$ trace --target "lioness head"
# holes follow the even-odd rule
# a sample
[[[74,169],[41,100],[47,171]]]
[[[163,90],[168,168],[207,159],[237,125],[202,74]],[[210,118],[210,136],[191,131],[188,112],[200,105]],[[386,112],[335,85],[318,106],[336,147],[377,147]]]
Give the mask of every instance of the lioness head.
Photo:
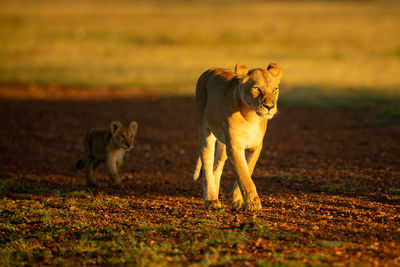
[[[128,127],[124,127],[119,121],[113,121],[110,126],[112,137],[115,143],[121,148],[125,150],[129,150],[133,148],[134,138],[137,132],[137,130],[138,126],[136,121],[132,121],[129,125]]]
[[[241,93],[241,97],[244,103],[254,108],[255,111],[260,117],[270,119],[277,113],[277,103],[279,92],[279,87],[278,87],[282,73],[281,69],[277,63],[270,63],[266,69],[257,68],[255,69],[249,70],[244,66],[238,63],[235,67],[235,73],[240,81]]]

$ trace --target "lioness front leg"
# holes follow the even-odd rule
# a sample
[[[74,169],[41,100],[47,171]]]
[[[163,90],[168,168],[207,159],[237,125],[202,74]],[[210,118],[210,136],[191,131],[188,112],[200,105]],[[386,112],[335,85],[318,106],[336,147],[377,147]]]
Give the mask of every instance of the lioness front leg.
[[[218,194],[216,190],[215,183],[215,179],[213,171],[214,157],[215,145],[216,139],[214,135],[207,129],[202,130],[204,131],[200,131],[199,140],[199,146],[200,156],[202,163],[203,172],[202,181],[203,193],[204,205],[205,209],[216,209],[221,208],[221,204],[218,198]]]
[[[257,147],[250,149],[246,151],[246,159],[249,171],[250,176],[252,176],[255,166],[259,157],[260,153],[262,149],[262,143],[257,146]]]
[[[232,195],[231,202],[231,206],[232,210],[238,210],[242,208],[243,206],[243,197],[238,184],[237,179],[235,176],[235,181],[234,183]]]
[[[241,209],[251,211],[255,210],[259,210],[262,208],[261,203],[259,198],[254,184],[252,180],[246,160],[245,155],[244,149],[239,149],[235,148],[230,144],[227,148],[227,154],[234,172],[237,183],[244,201]],[[237,192],[237,187],[236,187],[233,194],[232,205],[233,208],[240,204],[239,192]],[[235,202],[235,206],[233,205]]]

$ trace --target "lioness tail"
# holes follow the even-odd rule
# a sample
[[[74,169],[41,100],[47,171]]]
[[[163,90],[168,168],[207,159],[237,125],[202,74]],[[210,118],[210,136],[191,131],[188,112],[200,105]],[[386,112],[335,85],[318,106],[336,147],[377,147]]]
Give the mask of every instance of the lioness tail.
[[[202,176],[202,163],[200,157],[198,157],[198,158],[195,169],[194,173],[193,178],[195,181],[199,179],[198,178]]]

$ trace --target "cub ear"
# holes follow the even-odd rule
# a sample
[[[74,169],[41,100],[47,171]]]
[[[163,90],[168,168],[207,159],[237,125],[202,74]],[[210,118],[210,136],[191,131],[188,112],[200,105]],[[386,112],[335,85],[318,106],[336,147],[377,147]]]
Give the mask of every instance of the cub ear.
[[[237,75],[242,76],[247,75],[249,70],[248,71],[247,67],[239,63],[237,63],[234,70]]]
[[[129,125],[129,129],[135,134],[136,134],[138,127],[138,125],[136,121],[132,121]]]
[[[114,135],[119,131],[122,129],[122,124],[118,121],[113,121],[110,126],[111,134]]]
[[[273,76],[279,80],[280,80],[280,79],[282,75],[282,71],[279,65],[275,63],[270,63],[267,68],[267,72],[268,70],[272,75]]]

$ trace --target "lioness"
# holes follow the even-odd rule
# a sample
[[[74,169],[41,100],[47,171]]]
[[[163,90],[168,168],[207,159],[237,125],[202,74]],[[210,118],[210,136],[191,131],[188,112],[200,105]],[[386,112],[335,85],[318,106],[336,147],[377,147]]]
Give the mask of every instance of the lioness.
[[[231,202],[232,209],[258,210],[262,208],[261,203],[251,176],[261,150],[268,122],[277,112],[277,103],[279,92],[278,87],[282,73],[280,67],[272,62],[266,69],[257,68],[249,70],[243,65],[237,64],[234,70],[230,70],[218,68],[213,68],[203,73],[198,80],[196,90],[196,101],[199,123],[198,141],[199,151],[199,156],[194,174],[195,180],[202,176],[203,186],[203,196],[205,208],[219,209],[222,205],[218,199],[220,179],[226,159],[229,159],[235,176],[235,180]]]
[[[130,123],[128,127],[124,127],[119,121],[113,121],[110,126],[110,129],[99,129],[93,128],[88,131],[85,137],[84,144],[86,157],[85,160],[79,160],[76,165],[76,169],[81,169],[86,166],[86,183],[88,187],[96,187],[95,171],[100,163],[105,163],[109,176],[109,184],[116,187],[120,185],[121,181],[118,171],[123,161],[125,153],[133,148],[134,138],[137,132],[138,127],[137,122],[133,121]]]

